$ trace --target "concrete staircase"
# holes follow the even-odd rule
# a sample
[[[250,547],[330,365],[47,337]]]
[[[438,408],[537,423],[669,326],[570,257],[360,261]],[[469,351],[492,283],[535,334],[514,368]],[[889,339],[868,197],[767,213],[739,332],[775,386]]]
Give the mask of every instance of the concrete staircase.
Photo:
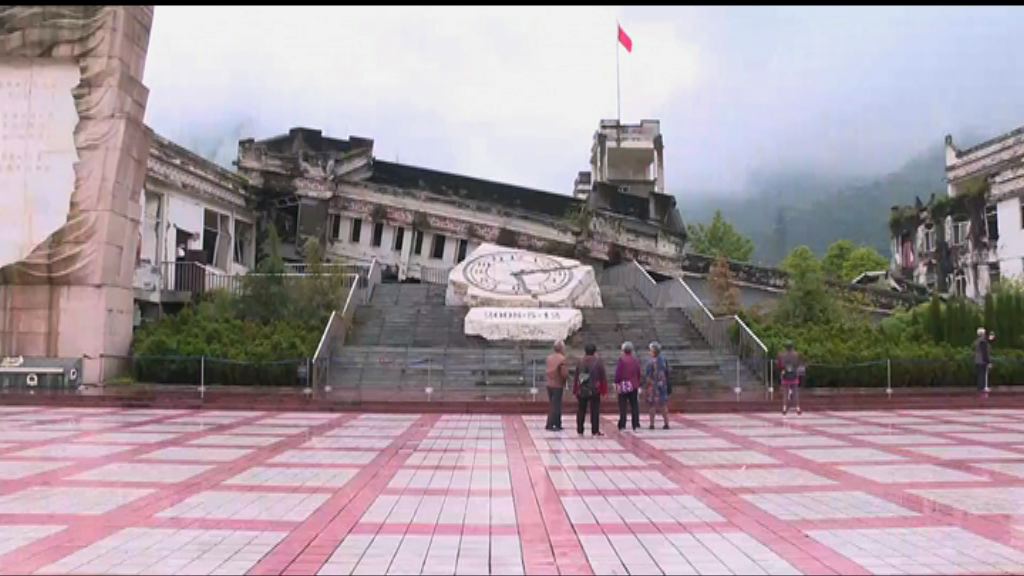
[[[536,380],[539,387],[543,387],[545,358],[550,352],[551,342],[491,342],[463,334],[463,323],[469,308],[444,306],[444,286],[422,284],[382,284],[376,287],[372,302],[357,308],[347,342],[332,353],[331,381],[335,387],[386,387],[421,391],[427,385],[440,389],[472,389],[495,393],[503,391],[522,393]],[[722,359],[714,355],[689,323],[681,310],[651,308],[639,293],[619,286],[601,285],[604,308],[583,310],[583,329],[566,342],[570,357],[581,358],[586,343],[594,343],[612,373],[622,341],[632,341],[641,357],[646,357],[646,344],[657,339],[673,371],[673,385],[706,388],[731,387],[735,381],[735,369],[730,377],[722,371]]]

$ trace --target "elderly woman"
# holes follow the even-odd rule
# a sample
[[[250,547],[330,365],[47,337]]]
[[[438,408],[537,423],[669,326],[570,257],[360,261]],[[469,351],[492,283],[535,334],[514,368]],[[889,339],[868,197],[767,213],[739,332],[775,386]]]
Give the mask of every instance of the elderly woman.
[[[669,382],[670,374],[668,365],[661,353],[661,345],[656,340],[648,344],[651,357],[645,368],[645,380],[647,384],[646,397],[650,416],[649,427],[653,431],[656,413],[660,412],[663,417],[663,429],[669,429],[668,408]]]
[[[634,348],[632,343],[627,341],[622,344],[621,349],[622,353],[617,364],[614,380],[618,397],[619,416],[618,429],[625,430],[627,418],[627,403],[630,410],[632,427],[635,432],[639,427],[639,409],[638,394],[642,382],[641,367],[634,354]]]

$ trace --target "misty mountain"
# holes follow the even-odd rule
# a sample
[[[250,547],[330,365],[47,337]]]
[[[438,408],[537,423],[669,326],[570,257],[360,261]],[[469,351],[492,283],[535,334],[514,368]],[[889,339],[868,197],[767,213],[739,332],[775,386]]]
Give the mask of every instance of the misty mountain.
[[[680,199],[680,208],[687,223],[709,222],[717,208],[743,234],[751,238],[755,244],[754,262],[775,265],[794,247],[805,244],[821,256],[832,242],[843,238],[874,247],[884,255],[889,256],[889,233],[888,224],[891,205],[912,204],[916,195],[926,201],[931,194],[943,194],[945,189],[944,172],[944,147],[940,144],[916,156],[892,173],[874,178],[838,176],[803,171],[782,171],[758,174],[751,178],[746,193],[739,195],[713,197],[705,195]]]

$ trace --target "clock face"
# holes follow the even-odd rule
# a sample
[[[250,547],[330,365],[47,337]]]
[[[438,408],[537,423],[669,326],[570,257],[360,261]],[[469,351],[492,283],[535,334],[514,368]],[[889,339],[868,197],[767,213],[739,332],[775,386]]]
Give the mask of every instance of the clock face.
[[[479,289],[502,295],[543,295],[563,289],[572,281],[573,275],[571,270],[553,258],[539,254],[507,251],[509,252],[493,252],[476,257],[467,262],[464,268],[464,273],[468,283]]]

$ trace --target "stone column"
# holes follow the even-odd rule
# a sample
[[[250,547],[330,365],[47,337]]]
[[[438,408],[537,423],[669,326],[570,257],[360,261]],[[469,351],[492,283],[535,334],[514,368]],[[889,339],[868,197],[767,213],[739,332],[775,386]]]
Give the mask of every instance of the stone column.
[[[0,253],[0,355],[84,358],[84,382],[94,384],[127,368],[132,334],[133,302],[132,284],[141,212],[140,199],[152,135],[143,123],[148,90],[141,84],[153,15],[152,6],[0,6],[0,81],[12,80],[16,89],[30,82],[32,90],[8,91],[6,110],[31,123],[8,123],[0,131],[0,153],[23,160],[5,168],[17,172],[15,178],[0,179],[0,202],[21,202],[22,216],[35,224],[27,225],[9,208],[0,208],[0,227],[18,227],[24,250],[6,249]],[[74,114],[64,112],[65,101],[73,103]],[[62,138],[72,143],[61,149]]]

